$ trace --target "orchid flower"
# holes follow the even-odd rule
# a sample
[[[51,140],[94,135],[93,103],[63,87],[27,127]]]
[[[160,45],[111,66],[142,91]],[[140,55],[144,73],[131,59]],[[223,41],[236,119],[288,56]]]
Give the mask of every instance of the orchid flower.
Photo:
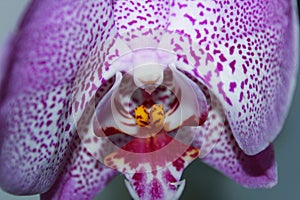
[[[298,57],[298,25],[295,1],[289,0],[202,1],[194,0],[133,0],[129,1],[113,0],[108,1],[98,0],[32,0],[16,32],[7,43],[0,68],[0,111],[0,186],[8,192],[19,195],[41,194],[41,199],[93,199],[117,173],[124,174],[125,184],[132,198],[146,200],[179,199],[186,183],[181,177],[183,172],[193,160],[199,159],[245,187],[254,188],[272,188],[277,182],[277,170],[272,144],[282,127],[290,105],[296,80]]]

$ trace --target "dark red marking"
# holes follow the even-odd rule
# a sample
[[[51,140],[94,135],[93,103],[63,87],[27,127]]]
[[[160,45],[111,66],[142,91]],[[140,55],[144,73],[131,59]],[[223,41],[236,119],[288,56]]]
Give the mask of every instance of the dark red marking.
[[[154,136],[147,138],[135,138],[115,152],[113,159],[124,159],[124,163],[129,165],[132,169],[138,169],[138,166],[143,165],[143,163],[149,163],[153,171],[157,169],[157,168],[164,167],[168,164],[171,163],[184,155],[186,155],[185,152],[195,148],[182,143],[174,139],[162,131],[158,134]]]

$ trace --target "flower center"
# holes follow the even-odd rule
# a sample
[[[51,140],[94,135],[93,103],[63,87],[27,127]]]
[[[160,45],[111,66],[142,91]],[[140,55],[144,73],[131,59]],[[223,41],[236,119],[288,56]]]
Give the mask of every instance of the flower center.
[[[136,69],[131,73],[118,72],[113,86],[97,105],[93,120],[93,130],[94,134],[102,144],[102,149],[99,153],[99,157],[103,163],[109,167],[125,172],[135,172],[156,171],[183,157],[193,141],[194,136],[194,132],[185,131],[184,126],[198,126],[205,121],[207,114],[207,105],[206,98],[199,87],[173,65],[168,66],[156,71],[162,71],[163,75],[153,77],[149,76],[144,77],[142,73]],[[199,155],[199,151],[194,150],[198,153],[193,158]],[[143,65],[143,70],[146,70]]]
[[[155,129],[160,128],[163,126],[165,118],[164,107],[163,105],[158,104],[154,104],[149,109],[144,106],[145,105],[137,106],[134,111],[135,112],[135,116],[136,124],[141,127],[146,127],[150,129]]]

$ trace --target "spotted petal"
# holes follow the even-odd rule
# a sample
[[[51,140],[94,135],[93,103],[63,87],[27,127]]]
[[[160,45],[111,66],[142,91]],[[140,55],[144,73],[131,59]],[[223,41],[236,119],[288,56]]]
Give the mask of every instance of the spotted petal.
[[[255,188],[263,187],[268,188],[273,187],[277,182],[277,165],[275,160],[273,147],[271,143],[268,148],[267,148],[258,154],[251,156],[244,153],[237,143],[233,135],[230,127],[224,115],[225,115],[221,104],[216,97],[210,94],[210,98],[209,110],[207,119],[202,126],[194,127],[185,127],[181,129],[183,133],[195,133],[195,139],[192,145],[193,146],[201,149],[201,153],[198,157],[204,162],[211,166],[238,183],[246,187]],[[208,96],[209,92],[205,94]]]
[[[295,84],[298,58],[297,51],[298,30],[295,1],[270,1],[248,0],[243,2],[233,1],[225,2],[221,1],[175,1],[169,2],[163,1],[157,6],[161,12],[155,12],[155,7],[148,6],[152,9],[147,9],[141,4],[135,1],[127,2],[140,11],[133,14],[129,8],[121,13],[116,14],[121,32],[137,29],[141,30],[145,26],[152,26],[153,12],[157,23],[157,27],[163,27],[173,32],[175,38],[177,33],[183,37],[176,41],[174,50],[178,57],[178,65],[212,90],[222,103],[234,136],[242,150],[247,154],[252,155],[264,150],[279,133],[287,114]],[[158,13],[164,19],[168,17],[168,21],[156,19]],[[122,4],[116,3],[116,9],[122,9]],[[183,42],[185,36],[189,40],[188,44]]]
[[[50,189],[59,175],[66,171],[62,171],[65,164],[69,163],[68,168],[79,161],[72,157],[67,162],[66,157],[70,154],[71,144],[78,139],[72,117],[72,82],[79,68],[83,65],[83,61],[88,55],[88,51],[94,47],[96,41],[102,41],[115,31],[112,27],[113,22],[112,13],[112,6],[110,2],[82,1],[68,1],[46,0],[44,1],[32,1],[27,12],[16,33],[13,49],[9,54],[7,66],[1,66],[1,70],[10,69],[5,75],[7,80],[0,86],[7,89],[5,95],[1,95],[1,116],[0,177],[0,184],[3,189],[14,194],[30,194],[43,193]],[[92,158],[82,152],[77,154],[83,156],[78,160],[88,160]],[[65,183],[70,195],[73,188],[69,185],[73,180]],[[104,186],[104,182],[99,182],[99,186],[92,186],[99,189]],[[79,150],[84,151],[84,147]]]
[[[263,187],[268,188],[272,187],[277,184],[277,165],[275,159],[274,152],[272,144],[263,151],[253,156],[246,155],[240,148],[236,142],[227,123],[227,127],[210,153],[203,158],[203,162],[204,162],[221,172],[238,183],[246,187],[252,188],[256,188]]]
[[[93,199],[98,192],[102,190],[111,179],[115,176],[117,172],[111,169],[104,166],[90,154],[80,142],[78,137],[71,146],[66,166],[64,168],[61,174],[62,174],[56,181],[53,187],[48,191],[44,194],[41,195],[41,199],[49,200],[72,199]]]
[[[187,133],[193,132],[195,135],[195,139],[193,143],[193,146],[201,149],[201,153],[199,157],[203,162],[209,165],[243,186],[251,188],[261,188],[259,187],[270,188],[277,184],[277,165],[275,159],[274,152],[272,144],[260,153],[253,156],[246,155],[238,145],[232,133],[227,121],[221,121],[225,119],[217,112],[220,111],[220,107],[214,106],[216,107],[211,107],[206,121],[202,127],[186,127],[182,128],[182,132]]]
[[[264,150],[280,131],[288,110],[295,84],[296,69],[298,57],[297,50],[298,30],[297,26],[295,1],[258,1],[235,1],[205,1],[201,2],[197,1],[178,2],[174,1],[171,9],[168,29],[188,34],[195,43],[207,52],[204,66],[197,66],[198,61],[191,50],[187,55],[188,65],[196,67],[184,68],[210,88],[218,97],[224,106],[233,134],[242,150],[247,154],[252,155]],[[209,74],[209,79],[204,77]]]

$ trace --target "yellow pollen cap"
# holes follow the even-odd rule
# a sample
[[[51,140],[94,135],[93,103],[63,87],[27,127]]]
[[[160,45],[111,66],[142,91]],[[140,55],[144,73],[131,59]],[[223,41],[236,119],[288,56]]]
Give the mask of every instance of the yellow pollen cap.
[[[161,127],[163,125],[165,116],[164,111],[164,106],[159,104],[155,104],[149,109],[148,109],[143,105],[141,105],[135,108],[135,116],[136,124],[141,127],[144,127],[151,124],[151,126],[157,127]]]

